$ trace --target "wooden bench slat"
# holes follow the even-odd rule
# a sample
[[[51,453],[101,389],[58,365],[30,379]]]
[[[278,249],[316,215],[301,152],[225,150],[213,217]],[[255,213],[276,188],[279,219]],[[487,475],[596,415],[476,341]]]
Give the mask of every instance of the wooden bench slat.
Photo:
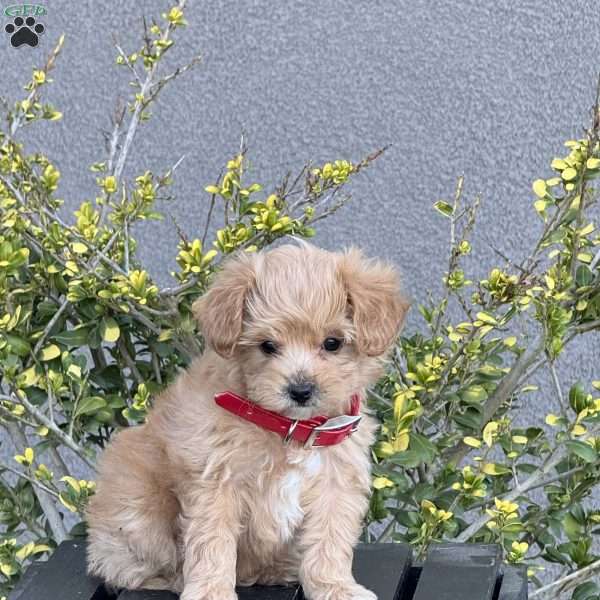
[[[525,566],[502,566],[500,548],[493,545],[477,545],[441,544],[431,547],[423,566],[413,566],[411,548],[403,544],[359,544],[354,553],[353,573],[358,582],[375,592],[380,600],[525,600],[527,596],[527,580]],[[78,541],[63,542],[48,561],[32,564],[17,587],[9,596],[9,600],[38,600],[49,598],[64,600],[115,600],[115,595],[108,594],[98,579],[86,575],[86,562],[85,543]],[[300,586],[253,586],[236,588],[240,600],[304,600]],[[118,600],[177,600],[178,595],[165,591],[121,591]]]
[[[429,547],[413,600],[492,600],[501,563],[500,547],[494,545],[448,544],[440,544]]]
[[[399,597],[400,591],[406,581],[412,562],[412,552],[410,546],[402,544],[359,544],[355,549],[353,567],[353,573],[356,580],[376,594],[379,600],[395,600]]]
[[[236,589],[239,600],[299,600],[301,593],[299,586],[260,586],[244,587],[238,586]],[[178,596],[170,592],[165,591],[147,590],[139,590],[137,591],[124,591],[118,596],[118,600],[177,600]]]
[[[412,554],[409,546],[398,544],[375,545],[371,544],[361,544],[355,549],[353,568],[354,575],[358,582],[375,592],[380,600],[396,600],[402,585],[410,569]],[[303,597],[299,586],[259,586],[245,587],[237,586],[238,600],[297,600]],[[165,592],[148,591],[144,590],[133,592],[129,591],[120,593],[119,600],[176,600],[176,595]]]
[[[528,584],[527,577],[527,568],[523,565],[517,566],[503,566],[502,580],[499,595],[497,600],[526,600]]]
[[[22,597],[24,592],[38,575],[40,573],[41,567],[44,563],[38,561],[33,563],[29,566],[20,580],[16,588],[12,592],[9,596],[9,600],[17,600]]]
[[[178,600],[178,595],[175,594],[168,591],[156,590],[138,590],[134,591],[128,590],[124,590],[118,595],[118,600]]]
[[[8,600],[38,600],[42,599],[79,600],[104,600],[108,598],[99,579],[88,576],[86,572],[86,560],[85,543],[78,541],[65,541],[57,549],[48,561],[36,563],[34,571],[31,577],[24,577],[10,595]]]
[[[303,597],[301,589],[299,585],[285,586],[260,586],[256,585],[251,587],[244,587],[238,586],[236,589],[239,600],[299,600]]]

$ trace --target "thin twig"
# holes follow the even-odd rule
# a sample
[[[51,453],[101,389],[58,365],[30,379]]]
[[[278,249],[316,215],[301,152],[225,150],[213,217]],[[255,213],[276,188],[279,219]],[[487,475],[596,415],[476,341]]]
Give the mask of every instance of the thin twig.
[[[60,306],[53,316],[44,329],[33,350],[33,355],[36,356],[39,351],[46,340],[50,332],[61,317],[64,312],[70,304],[69,300],[65,299]]]
[[[156,352],[152,352],[151,355],[151,361],[156,380],[159,385],[162,385],[162,378],[160,370],[159,359],[159,358]]]
[[[40,424],[45,426],[61,441],[74,452],[90,467],[95,470],[96,466],[87,456],[84,449],[72,438],[63,432],[58,425],[46,417],[35,405],[31,404],[25,396],[13,397],[2,394],[0,400],[5,400],[14,403],[21,403],[32,417]]]
[[[135,379],[138,384],[144,383],[144,379],[137,368],[135,362],[132,358],[128,351],[125,340],[121,334],[118,341],[118,347],[119,351],[131,373],[132,377]]]
[[[146,103],[147,104],[151,101],[155,100],[162,89],[166,84],[193,68],[202,61],[202,55],[195,55],[190,62],[183,66],[176,69],[176,70],[153,84],[149,91],[149,96]]]
[[[75,399],[73,405],[71,417],[69,424],[68,430],[68,434],[72,439],[73,435],[74,427],[77,415],[77,411],[80,400],[86,390],[88,381],[91,371],[88,371],[85,376],[80,385],[79,393]],[[96,358],[94,355],[94,361]]]
[[[561,593],[583,582],[591,581],[590,576],[594,573],[600,570],[600,559],[591,564],[555,581],[536,590],[529,595],[530,600],[538,597],[557,587],[561,588],[558,593]],[[558,597],[555,592],[552,597],[554,599]]]
[[[555,364],[552,360],[549,364],[549,367],[553,384],[559,401],[561,413],[565,418],[567,415],[567,409],[565,405],[564,397],[562,391]]]
[[[36,517],[26,512],[23,516],[23,520],[31,531],[40,538],[47,538],[47,533],[36,520]],[[0,488],[9,495],[14,505],[19,505],[20,501],[18,497],[13,491],[12,487],[0,473]]]
[[[124,142],[121,148],[113,174],[119,182],[132,144],[135,137],[145,103],[145,99],[150,90],[159,62],[157,60],[148,70],[146,78],[141,86],[139,93],[142,99],[137,101],[128,127]],[[174,28],[174,24],[170,23],[161,37],[161,42],[166,42]],[[182,10],[185,6],[187,0],[179,0],[177,7]]]
[[[116,36],[113,36],[114,45],[118,52],[120,56],[133,75],[140,87],[143,83],[133,63],[130,61],[128,56],[121,47],[116,40]]]
[[[34,492],[54,537],[58,544],[67,538],[67,532],[60,514],[56,507],[54,499],[48,497],[47,492],[34,488]],[[13,444],[16,448],[25,448],[29,447],[29,443],[24,433],[13,422],[6,422],[4,426],[12,440]]]
[[[176,296],[185,291],[194,287],[199,283],[196,277],[191,277],[188,281],[184,283],[177,286],[169,287],[165,288],[159,292],[160,296],[169,297]]]
[[[201,240],[202,244],[202,248],[204,248],[209,228],[212,218],[212,216],[216,200],[216,194],[212,194],[211,197],[209,209],[205,223],[203,234]],[[218,180],[222,177],[220,173]]]
[[[564,459],[564,455],[555,448],[540,467],[519,486],[515,487],[512,491],[506,494],[504,498],[509,501],[513,501],[519,496],[540,483],[540,479],[560,463]],[[492,517],[486,513],[481,516],[459,534],[454,540],[458,542],[466,542],[482,528]]]
[[[46,74],[50,72],[54,67],[55,62],[62,49],[64,41],[64,36],[61,36],[57,44],[51,52],[45,65],[41,70]],[[12,121],[9,130],[9,136],[13,139],[19,128],[23,125],[23,121],[26,111],[21,108],[21,110]],[[26,99],[29,105],[33,104],[37,97],[39,92],[39,87],[34,85],[31,90]]]
[[[125,271],[128,275],[130,271],[129,266],[129,244],[128,225],[128,221],[126,218],[124,221],[124,265]]]
[[[485,425],[491,419],[502,405],[514,392],[520,383],[522,376],[527,370],[537,359],[544,349],[544,341],[543,335],[537,345],[530,352],[524,351],[515,361],[510,370],[500,382],[498,386],[485,402],[482,413],[481,422]],[[450,452],[447,457],[447,462],[458,465],[462,459],[472,448],[461,442],[458,447]]]
[[[4,470],[8,471],[21,478],[25,479],[41,490],[57,499],[59,498],[59,494],[46,486],[39,481],[33,478],[27,474],[23,472],[13,468],[8,465],[4,463],[0,463],[0,470]]]
[[[578,466],[538,482],[527,485],[527,481],[519,487],[522,494],[550,485],[559,481],[562,481],[576,474],[585,470],[591,466],[587,464],[582,466]],[[491,500],[480,502],[469,506],[466,512],[470,512],[490,505]],[[508,491],[496,497],[500,499],[505,499],[512,491]]]

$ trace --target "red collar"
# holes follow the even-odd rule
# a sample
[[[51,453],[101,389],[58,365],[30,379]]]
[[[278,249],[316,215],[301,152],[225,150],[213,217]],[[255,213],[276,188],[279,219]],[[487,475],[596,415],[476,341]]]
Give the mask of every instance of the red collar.
[[[214,395],[216,404],[234,414],[263,428],[278,434],[283,438],[286,445],[293,439],[304,444],[306,448],[332,445],[340,443],[352,434],[357,429],[360,419],[360,394],[354,394],[351,399],[350,414],[329,418],[325,416],[316,416],[310,419],[302,420],[295,420],[265,409],[230,391],[225,391]]]

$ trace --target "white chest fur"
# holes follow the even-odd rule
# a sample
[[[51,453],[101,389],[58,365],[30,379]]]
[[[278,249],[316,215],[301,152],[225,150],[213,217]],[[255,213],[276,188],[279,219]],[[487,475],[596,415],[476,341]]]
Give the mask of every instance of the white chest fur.
[[[317,449],[310,452],[289,449],[287,454],[285,467],[278,477],[269,478],[258,501],[263,503],[262,507],[258,510],[265,525],[269,520],[273,530],[273,536],[277,538],[279,543],[284,543],[290,540],[302,522],[304,515],[304,511],[301,502],[302,490],[307,481],[318,474],[322,466],[322,459]]]

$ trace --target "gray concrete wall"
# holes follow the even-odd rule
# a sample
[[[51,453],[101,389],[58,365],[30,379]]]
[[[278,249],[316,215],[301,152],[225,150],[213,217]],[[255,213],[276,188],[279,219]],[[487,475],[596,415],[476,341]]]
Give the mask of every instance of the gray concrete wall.
[[[483,194],[483,208],[475,245],[474,269],[482,273],[497,263],[487,244],[494,244],[515,260],[526,252],[540,227],[531,208],[531,181],[549,174],[549,160],[562,151],[562,141],[580,134],[592,102],[596,75],[600,67],[600,17],[596,1],[569,3],[555,1],[491,2],[460,0],[452,2],[371,0],[367,1],[238,1],[191,2],[187,15],[189,26],[180,33],[170,63],[177,64],[202,51],[205,64],[163,92],[152,123],[142,128],[126,171],[132,175],[148,167],[160,172],[184,153],[187,157],[172,189],[178,200],[166,208],[190,236],[199,233],[209,200],[203,189],[237,147],[241,128],[248,132],[255,178],[270,186],[288,169],[297,169],[307,160],[324,161],[342,156],[356,160],[382,145],[394,144],[372,169],[355,181],[353,203],[320,227],[317,243],[332,249],[352,243],[395,262],[403,272],[406,289],[416,301],[424,299],[427,288],[438,288],[448,245],[447,222],[431,209],[432,202],[451,195],[458,174],[466,174],[466,195]],[[86,168],[104,156],[102,137],[117,96],[127,93],[127,71],[114,66],[113,34],[127,50],[137,49],[142,16],[164,11],[164,2],[93,2],[89,0],[76,3],[49,1],[45,33],[38,48],[11,48],[7,35],[0,31],[0,93],[12,98],[64,31],[67,40],[47,95],[65,114],[62,124],[32,128],[31,141],[56,160],[63,175],[62,194],[71,208],[95,193],[94,176]],[[142,257],[162,280],[172,267],[177,237],[171,219],[137,229]],[[598,378],[599,345],[597,339],[578,346],[562,359],[565,383],[577,377]],[[531,413],[552,400],[531,396]],[[416,325],[419,317],[414,310],[408,328]]]

